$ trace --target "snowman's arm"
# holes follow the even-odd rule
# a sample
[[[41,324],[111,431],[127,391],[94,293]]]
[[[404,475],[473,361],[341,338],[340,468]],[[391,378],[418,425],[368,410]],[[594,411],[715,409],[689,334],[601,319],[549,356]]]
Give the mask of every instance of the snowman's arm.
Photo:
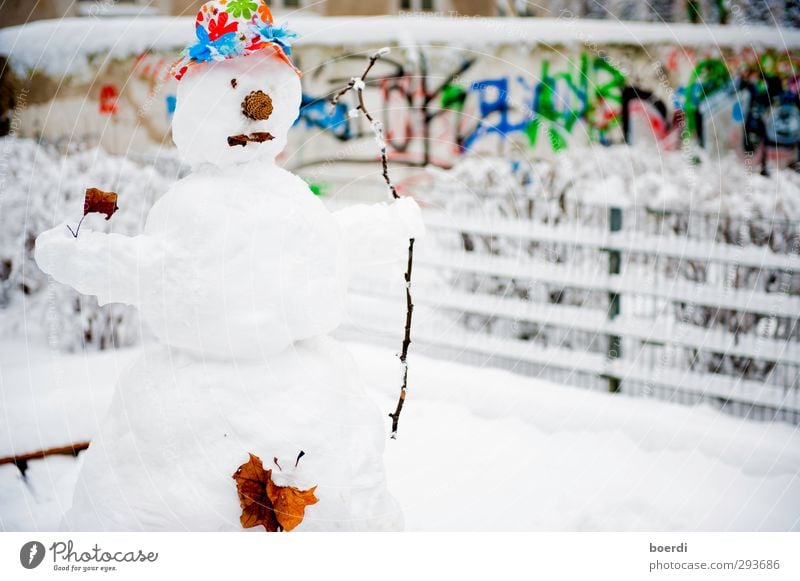
[[[133,237],[82,230],[76,239],[63,224],[39,235],[36,240],[35,251],[35,260],[40,269],[58,281],[74,288],[84,294],[97,296],[100,305],[115,302],[133,305],[139,304],[140,280],[140,271],[159,258],[162,253],[159,243],[152,237],[144,235]]]
[[[419,239],[425,232],[419,207],[412,198],[402,198],[392,202],[368,205],[364,204],[354,205],[334,213],[348,244],[351,263],[354,267],[379,265],[406,260],[410,238]]]

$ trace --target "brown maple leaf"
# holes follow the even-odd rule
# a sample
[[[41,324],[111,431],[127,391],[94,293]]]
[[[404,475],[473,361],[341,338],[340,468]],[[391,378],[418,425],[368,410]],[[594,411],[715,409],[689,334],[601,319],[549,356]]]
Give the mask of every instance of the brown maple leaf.
[[[278,486],[269,478],[267,481],[267,495],[273,505],[276,517],[284,530],[291,531],[303,521],[304,517],[305,507],[317,503],[318,500],[314,494],[316,486],[308,490],[303,491],[291,486]]]
[[[106,215],[106,220],[109,220],[118,208],[117,203],[118,195],[114,192],[108,192],[95,188],[87,188],[85,193],[84,208],[84,216],[90,213],[101,213]]]
[[[280,486],[274,483],[271,478],[272,470],[265,470],[259,457],[250,453],[248,462],[240,466],[232,476],[236,481],[242,511],[240,522],[244,528],[251,528],[262,524],[268,532],[276,532],[281,530],[290,531],[297,527],[303,520],[306,506],[319,502],[314,493],[316,487],[303,491],[291,486]]]
[[[244,528],[251,528],[262,524],[268,532],[278,532],[280,526],[275,514],[272,502],[267,495],[267,482],[271,480],[271,470],[264,470],[262,462],[259,458],[251,453],[249,457],[249,461],[239,467],[232,477],[236,480],[238,493],[242,510],[240,521]]]

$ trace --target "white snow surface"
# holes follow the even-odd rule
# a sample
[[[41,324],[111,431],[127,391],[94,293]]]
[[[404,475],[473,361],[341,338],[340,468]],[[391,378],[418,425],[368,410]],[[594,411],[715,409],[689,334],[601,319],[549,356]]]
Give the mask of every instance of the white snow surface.
[[[581,45],[585,43],[649,45],[660,44],[739,48],[749,46],[783,49],[800,47],[800,31],[753,25],[744,27],[730,26],[622,22],[560,18],[464,18],[454,19],[438,16],[319,17],[309,16],[292,16],[286,20],[292,29],[299,33],[303,45],[354,46],[374,47],[394,43],[403,48],[425,45],[457,46],[479,48],[508,43],[550,46]],[[131,18],[70,18],[40,21],[0,30],[0,55],[11,56],[12,66],[19,72],[39,70],[59,78],[65,76],[91,78],[94,64],[135,56],[148,49],[176,53],[196,40],[193,30],[194,17],[161,17],[142,16]]]
[[[388,486],[400,504],[409,530],[800,530],[800,434],[789,425],[757,423],[721,414],[706,407],[689,407],[568,388],[490,368],[481,369],[415,354],[412,347],[409,394],[396,441],[388,441],[389,418],[373,423],[366,415],[361,429],[380,431],[385,442]],[[60,445],[86,437],[106,438],[99,420],[112,398],[113,385],[122,370],[153,347],[105,353],[58,354],[35,342],[0,342],[0,456]],[[89,456],[84,454],[77,459],[58,457],[31,462],[26,483],[14,466],[0,466],[0,530],[55,530],[69,507],[80,466]],[[195,499],[194,512],[223,510],[214,517],[236,529],[236,491],[229,464],[238,464],[243,434],[232,430],[225,439],[216,434],[222,426],[213,410],[207,410],[208,422],[194,425],[186,440],[212,446],[197,458],[193,468],[217,472],[220,501],[194,498],[201,490],[190,487],[183,492]],[[392,350],[349,342],[358,367],[382,412],[394,407],[399,364]],[[146,392],[152,416],[163,419],[164,406],[178,403],[187,414],[216,379],[201,376],[171,393]],[[119,462],[137,467],[151,463],[150,457],[168,459],[183,442],[171,425],[160,423],[170,435],[169,446],[159,454],[151,442],[130,442]],[[137,483],[158,494],[152,504],[161,519],[173,518],[162,504],[192,474],[175,468],[165,480],[137,477]],[[252,391],[240,402],[216,401],[245,415],[257,414],[247,397],[261,397]],[[287,476],[301,482],[306,470],[325,459],[306,456],[299,462],[300,471]],[[248,392],[243,371],[231,375],[236,399]],[[318,517],[322,502],[307,508],[308,519]],[[286,454],[296,454],[297,442],[286,442]],[[103,442],[91,454],[98,455],[108,452]],[[187,520],[178,530],[194,527],[198,523]],[[129,403],[131,413],[145,412]],[[294,406],[291,413],[311,413]],[[223,448],[235,458],[222,458]],[[135,520],[125,526],[136,529]]]

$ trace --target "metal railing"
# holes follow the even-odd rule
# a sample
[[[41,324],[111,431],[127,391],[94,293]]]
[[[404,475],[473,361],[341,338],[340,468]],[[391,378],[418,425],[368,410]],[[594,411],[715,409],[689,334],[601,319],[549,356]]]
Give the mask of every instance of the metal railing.
[[[800,224],[786,221],[685,212],[655,212],[645,209],[574,205],[553,216],[527,216],[434,210],[423,212],[429,233],[416,247],[414,346],[428,353],[480,365],[495,365],[565,384],[688,403],[706,402],[739,416],[800,422]],[[390,282],[362,273],[353,281],[349,323],[344,334],[395,341],[402,328],[402,280]]]

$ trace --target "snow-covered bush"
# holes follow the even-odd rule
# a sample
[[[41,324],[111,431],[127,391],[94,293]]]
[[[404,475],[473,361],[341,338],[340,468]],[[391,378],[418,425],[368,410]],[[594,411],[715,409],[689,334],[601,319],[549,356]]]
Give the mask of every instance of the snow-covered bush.
[[[552,168],[552,181],[540,184],[551,193],[563,193],[567,198],[576,202],[633,206],[658,211],[709,213],[719,216],[746,218],[765,218],[771,221],[800,219],[800,175],[791,170],[774,170],[771,177],[760,176],[760,166],[755,159],[740,159],[733,155],[720,159],[710,159],[701,149],[693,150],[691,163],[682,152],[663,152],[645,147],[620,145],[609,147],[577,148],[557,157]]]
[[[141,333],[135,311],[124,305],[115,304],[99,307],[95,299],[82,296],[73,290],[51,280],[38,269],[33,258],[34,241],[38,234],[64,221],[75,225],[82,215],[84,192],[88,186],[119,193],[119,210],[110,221],[105,221],[101,215],[91,214],[86,219],[82,227],[128,234],[138,234],[142,229],[147,212],[157,197],[176,179],[179,166],[173,163],[167,171],[157,171],[148,164],[139,164],[125,158],[110,155],[96,148],[62,154],[52,148],[28,139],[4,137],[0,141],[0,215],[3,219],[0,234],[0,330],[5,334],[19,333],[24,327],[27,333],[42,332],[52,345],[69,351],[84,346],[97,349],[136,343]]]

